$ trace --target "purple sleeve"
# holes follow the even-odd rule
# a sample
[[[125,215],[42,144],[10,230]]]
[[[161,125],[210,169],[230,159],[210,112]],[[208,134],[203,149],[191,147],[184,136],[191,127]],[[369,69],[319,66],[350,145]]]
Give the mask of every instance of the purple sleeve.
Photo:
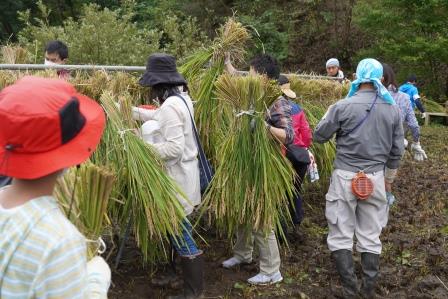
[[[411,131],[413,138],[414,142],[418,142],[420,135],[420,130],[418,122],[415,115],[414,111],[411,106],[409,101],[404,101],[406,102],[405,113],[405,122]]]

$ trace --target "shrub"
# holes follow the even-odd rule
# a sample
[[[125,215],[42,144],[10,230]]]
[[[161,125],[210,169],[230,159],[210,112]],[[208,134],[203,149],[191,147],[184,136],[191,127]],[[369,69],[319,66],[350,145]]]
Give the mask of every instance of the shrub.
[[[112,10],[107,8],[101,9],[97,4],[90,4],[83,7],[81,16],[76,20],[69,18],[60,26],[52,26],[48,21],[51,11],[39,0],[38,5],[42,17],[31,19],[29,10],[19,13],[21,19],[26,25],[19,35],[19,43],[29,51],[30,62],[37,63],[43,61],[43,55],[45,44],[50,40],[58,39],[66,43],[69,48],[69,60],[71,64],[77,64],[144,65],[148,56],[152,53],[161,51],[170,53],[180,57],[188,54],[201,45],[205,38],[196,27],[196,20],[192,18],[180,19],[174,15],[170,15],[162,19],[160,24],[146,24],[145,28],[140,28],[133,22],[134,12],[134,6],[131,0],[122,9]]]

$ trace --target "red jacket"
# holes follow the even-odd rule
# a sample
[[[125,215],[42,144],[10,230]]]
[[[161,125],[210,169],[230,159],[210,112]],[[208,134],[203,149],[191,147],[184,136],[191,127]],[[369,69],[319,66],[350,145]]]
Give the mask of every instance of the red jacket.
[[[312,139],[312,132],[311,130],[305,114],[302,108],[297,103],[290,101],[291,107],[292,108],[291,113],[295,137],[294,138],[293,144],[298,146],[307,148],[311,145]]]

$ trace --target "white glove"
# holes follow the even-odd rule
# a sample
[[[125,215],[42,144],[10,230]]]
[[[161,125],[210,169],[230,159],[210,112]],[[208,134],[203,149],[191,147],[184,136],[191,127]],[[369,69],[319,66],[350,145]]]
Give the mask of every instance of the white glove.
[[[107,293],[110,285],[111,279],[111,271],[108,265],[102,257],[97,256],[90,260],[87,264],[87,270],[88,294],[88,298],[95,299],[107,299]]]
[[[421,118],[424,119],[426,118],[426,112],[424,112],[423,114],[422,112]]]
[[[420,142],[413,142],[411,145],[411,151],[415,152],[414,153],[414,160],[419,161],[423,161],[428,158],[425,152],[422,148],[420,144]]]
[[[398,171],[398,169],[391,169],[387,167],[386,167],[384,172],[385,182],[392,184],[394,181],[397,175]]]
[[[404,142],[404,148],[406,149],[408,145],[408,143],[409,143],[407,139],[405,137]]]

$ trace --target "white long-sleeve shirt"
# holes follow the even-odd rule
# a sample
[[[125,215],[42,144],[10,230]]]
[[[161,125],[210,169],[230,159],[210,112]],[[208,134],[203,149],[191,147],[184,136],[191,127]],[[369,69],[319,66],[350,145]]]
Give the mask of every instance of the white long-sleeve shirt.
[[[195,206],[199,205],[201,200],[198,161],[197,159],[198,151],[193,131],[190,115],[186,105],[178,96],[170,96],[165,101],[158,110],[148,110],[137,108],[133,109],[134,119],[146,121],[151,120],[158,120],[160,127],[160,134],[162,138],[162,142],[152,144],[155,149],[161,157],[166,162],[168,174],[175,180],[187,196],[189,202],[180,197],[179,200],[183,206],[187,215],[191,214]],[[194,111],[193,104],[187,92],[180,93],[187,103],[192,115],[194,115]]]

